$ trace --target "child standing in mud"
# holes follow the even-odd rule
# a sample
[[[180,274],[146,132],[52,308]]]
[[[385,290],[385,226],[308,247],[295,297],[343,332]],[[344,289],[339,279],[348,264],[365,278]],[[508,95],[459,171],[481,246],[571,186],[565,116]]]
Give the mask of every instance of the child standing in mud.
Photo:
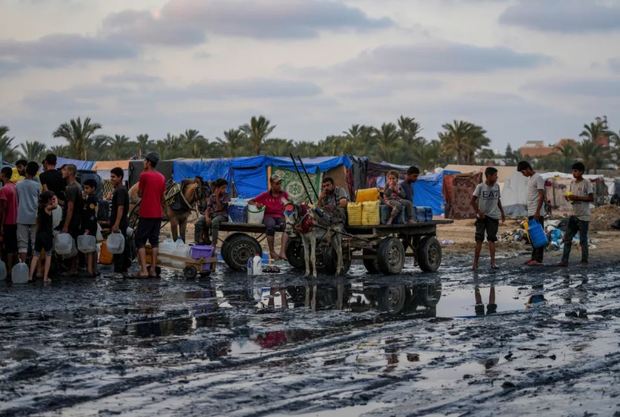
[[[97,214],[98,200],[95,193],[96,192],[97,184],[94,179],[88,179],[83,183],[84,198],[84,202],[81,223],[83,234],[96,236],[97,231]],[[95,253],[86,253],[87,267],[87,272],[92,277],[96,277],[95,268]]]
[[[390,225],[394,222],[396,218],[401,212],[405,206],[407,196],[406,192],[399,182],[399,174],[395,171],[389,171],[387,174],[387,183],[383,192],[385,204],[391,208],[390,216],[386,224]]]
[[[505,222],[505,215],[500,198],[500,189],[497,183],[497,169],[489,166],[485,171],[485,182],[478,184],[472,195],[471,204],[477,215],[476,223],[475,238],[476,243],[474,260],[472,268],[474,271],[478,269],[480,255],[485,236],[488,242],[489,248],[491,267],[493,269],[497,269],[495,258],[495,244],[499,227],[499,221]]]
[[[584,164],[580,162],[576,162],[572,167],[573,179],[570,184],[569,191],[566,195],[566,199],[573,205],[573,215],[570,215],[564,239],[564,246],[562,259],[558,266],[567,267],[572,245],[572,240],[578,232],[582,252],[581,263],[585,265],[588,264],[589,257],[588,242],[588,233],[590,217],[590,203],[594,201],[593,192],[593,187],[590,181],[583,177],[585,170]]]
[[[545,181],[540,174],[536,173],[529,162],[525,161],[520,161],[517,166],[517,171],[528,178],[527,193],[527,205],[528,221],[537,220],[544,229],[545,203]],[[525,263],[529,266],[542,266],[545,247],[535,248],[533,246],[531,259]]]
[[[39,198],[39,204],[37,218],[37,229],[35,237],[33,256],[31,262],[29,281],[33,281],[35,272],[37,268],[41,252],[45,250],[44,277],[44,282],[49,282],[49,273],[51,265],[53,242],[53,218],[52,213],[57,207],[58,201],[55,195],[52,191],[44,191]]]

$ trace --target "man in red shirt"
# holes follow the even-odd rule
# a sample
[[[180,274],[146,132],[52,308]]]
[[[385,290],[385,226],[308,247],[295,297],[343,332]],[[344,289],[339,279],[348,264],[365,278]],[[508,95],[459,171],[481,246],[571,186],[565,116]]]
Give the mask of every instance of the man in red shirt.
[[[249,204],[256,205],[257,208],[265,207],[265,213],[263,222],[266,227],[266,232],[270,255],[273,260],[286,259],[285,253],[287,241],[287,234],[282,232],[282,237],[280,255],[276,254],[274,247],[275,235],[276,229],[283,231],[285,222],[284,215],[285,206],[289,201],[289,197],[286,191],[282,191],[282,179],[275,174],[270,177],[270,189],[266,192],[262,193],[249,201]]]
[[[10,271],[14,263],[16,254],[18,250],[17,245],[17,197],[16,186],[11,180],[14,171],[9,167],[4,167],[0,172],[0,179],[3,185],[0,191],[0,241],[2,244],[3,254],[6,255],[7,270]]]
[[[139,221],[135,236],[135,241],[138,252],[140,267],[139,277],[157,277],[156,271],[160,231],[163,214],[163,206],[165,190],[165,177],[154,169],[159,161],[159,154],[152,152],[146,155],[144,163],[144,171],[140,174],[138,194],[141,199],[139,210]],[[149,272],[146,263],[146,251],[145,246],[148,240],[152,248],[152,260]]]

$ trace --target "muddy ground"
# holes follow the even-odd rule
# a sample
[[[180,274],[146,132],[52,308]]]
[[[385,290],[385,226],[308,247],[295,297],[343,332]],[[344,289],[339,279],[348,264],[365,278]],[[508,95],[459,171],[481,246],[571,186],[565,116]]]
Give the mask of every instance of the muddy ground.
[[[325,277],[308,281],[284,266],[281,274],[250,278],[221,268],[208,279],[188,281],[169,269],[160,280],[130,280],[105,271],[98,279],[59,279],[50,285],[0,286],[0,416],[108,416],[112,415],[159,416],[368,415],[418,416],[505,415],[609,416],[620,413],[620,241],[618,232],[594,233],[591,266],[529,268],[521,265],[527,258],[527,247],[515,242],[500,242],[500,271],[492,272],[483,263],[479,273],[470,272],[472,227],[465,221],[439,228],[438,239],[450,241],[444,249],[444,262],[438,274],[423,274],[410,263],[402,276],[385,277],[369,275],[356,263],[344,280]],[[559,251],[546,254],[549,265],[559,261]]]

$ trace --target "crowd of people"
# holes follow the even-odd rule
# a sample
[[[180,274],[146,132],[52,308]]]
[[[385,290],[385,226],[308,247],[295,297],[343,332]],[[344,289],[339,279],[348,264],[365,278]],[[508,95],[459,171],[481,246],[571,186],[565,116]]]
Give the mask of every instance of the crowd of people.
[[[69,234],[76,241],[80,235],[98,235],[98,215],[97,183],[93,178],[78,182],[76,165],[69,164],[57,169],[57,156],[49,153],[42,163],[43,171],[37,162],[21,160],[17,161],[14,168],[5,167],[0,170],[0,246],[8,271],[17,262],[26,262],[30,256],[30,280],[41,277],[48,282],[54,243],[54,232]],[[141,199],[137,229],[133,235],[140,269],[136,277],[155,277],[158,273],[157,265],[161,226],[165,211],[165,177],[156,170],[159,159],[159,154],[152,152],[145,156],[144,169],[139,178],[138,195]],[[488,167],[485,171],[485,180],[476,187],[470,202],[476,214],[474,239],[476,243],[472,269],[477,270],[484,240],[488,241],[490,256],[490,267],[496,270],[495,249],[500,221],[505,222],[505,214],[502,206],[496,168]],[[574,236],[579,233],[582,253],[581,262],[588,264],[588,229],[590,214],[590,204],[593,200],[593,186],[583,175],[586,169],[580,161],[572,165],[573,179],[565,198],[572,203],[574,213],[569,219],[564,241],[564,250],[560,266],[567,266]],[[270,257],[274,260],[286,259],[285,211],[290,208],[291,200],[282,186],[282,178],[276,174],[270,177],[270,189],[249,200],[249,204],[264,210],[264,221]],[[220,225],[228,221],[229,197],[227,180],[220,178],[211,183],[211,191],[207,199],[204,210],[195,224],[195,243],[210,243],[217,250]],[[399,181],[399,172],[389,171],[386,176],[386,183],[380,194],[383,203],[389,207],[388,225],[403,217],[406,223],[414,223],[413,184],[421,173],[416,166],[408,168],[404,181]],[[123,168],[118,167],[111,170],[110,175],[113,191],[104,197],[110,202],[109,233],[121,233],[127,240],[128,232],[129,192],[125,185]],[[332,177],[324,177],[316,204],[321,219],[333,225],[345,224],[349,194],[344,188],[337,186]],[[527,161],[520,161],[517,168],[528,179],[527,194],[528,222],[537,222],[544,227],[545,207],[545,190],[544,180]],[[67,275],[76,276],[81,264],[89,276],[97,276],[96,253],[88,253],[82,256],[77,254],[64,260]],[[125,245],[125,252],[113,255],[114,272],[126,274],[131,264],[129,245]],[[535,247],[526,265],[543,265],[544,247]],[[275,248],[275,232],[282,233],[279,253]],[[151,249],[147,255],[147,242]]]

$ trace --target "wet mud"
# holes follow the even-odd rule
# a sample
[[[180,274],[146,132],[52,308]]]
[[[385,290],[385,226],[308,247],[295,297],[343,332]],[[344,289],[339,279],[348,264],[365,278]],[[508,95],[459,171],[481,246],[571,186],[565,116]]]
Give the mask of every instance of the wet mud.
[[[109,274],[97,279],[63,279],[51,285],[0,286],[0,416],[53,415],[73,416],[154,415],[189,416],[337,415],[341,416],[504,415],[610,416],[620,411],[620,271],[616,261],[588,267],[529,269],[511,261],[498,272],[471,273],[464,257],[450,257],[437,274],[422,274],[413,269],[404,275],[389,277],[366,275],[362,266],[355,264],[347,278],[305,280],[292,271],[252,278],[224,270],[208,278],[189,281],[170,271],[159,280],[132,280]]]

